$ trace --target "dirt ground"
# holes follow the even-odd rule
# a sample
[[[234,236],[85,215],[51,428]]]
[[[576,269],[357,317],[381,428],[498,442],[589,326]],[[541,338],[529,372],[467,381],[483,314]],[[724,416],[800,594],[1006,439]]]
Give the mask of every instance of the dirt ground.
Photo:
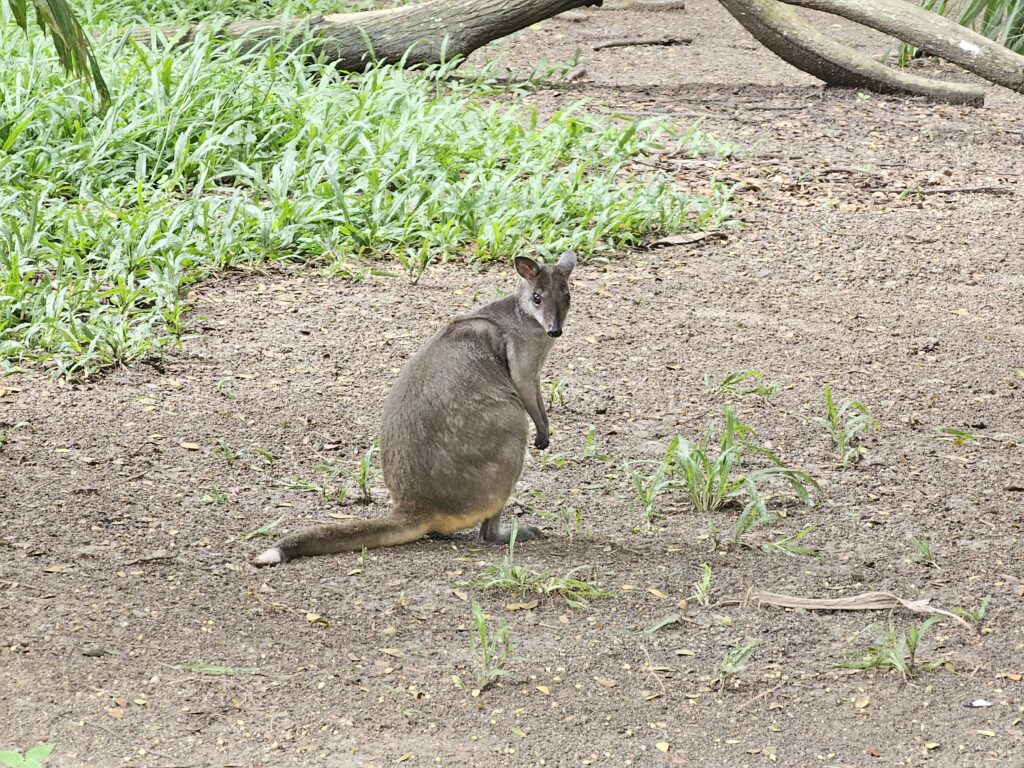
[[[282,531],[341,514],[383,515],[388,499],[378,479],[368,507],[288,487],[288,479],[342,484],[313,470],[324,459],[352,468],[376,435],[383,397],[404,359],[443,321],[512,287],[511,271],[436,266],[415,286],[398,277],[344,283],[309,272],[224,277],[204,283],[197,295],[193,337],[159,369],[143,365],[70,387],[33,373],[0,380],[0,423],[21,423],[0,454],[0,748],[55,743],[51,766],[92,766],[677,765],[710,766],[1024,765],[1024,656],[1022,530],[1024,526],[1024,232],[1020,223],[1024,101],[993,88],[988,106],[979,110],[823,89],[758,46],[715,3],[694,0],[685,12],[585,11],[583,21],[553,20],[492,47],[518,68],[583,47],[586,76],[569,87],[528,96],[545,110],[586,98],[595,111],[669,115],[755,151],[724,162],[667,162],[684,182],[702,190],[714,175],[738,185],[744,224],[721,239],[630,254],[576,270],[572,313],[546,369],[550,379],[565,378],[565,403],[552,409],[552,450],[569,454],[564,467],[528,462],[520,485],[525,517],[548,535],[518,548],[518,562],[539,570],[594,565],[611,597],[580,611],[547,597],[532,609],[510,610],[517,596],[457,589],[502,553],[477,546],[472,534],[256,571],[247,560],[270,540],[237,538],[283,516]],[[820,557],[788,557],[754,548],[716,553],[705,536],[709,522],[729,531],[734,512],[703,518],[675,503],[652,531],[643,528],[620,468],[582,457],[587,428],[618,462],[656,457],[673,434],[696,437],[730,400],[787,462],[811,472],[823,485],[817,508],[786,507],[779,535],[812,523]],[[865,648],[887,614],[789,611],[743,603],[751,587],[815,598],[885,590],[947,608],[991,603],[980,633],[943,622],[924,636],[919,655],[949,664],[905,682],[896,672],[850,672],[834,665]],[[811,423],[825,383],[867,405],[882,424],[857,468],[837,469],[822,430]],[[516,652],[506,679],[477,696],[454,686],[452,675],[474,682],[469,597],[508,623]],[[706,393],[704,379],[754,367],[785,386],[768,400]],[[693,37],[690,46],[590,49],[598,41],[653,33]],[[717,684],[722,657],[736,640],[758,640],[753,656],[723,692]],[[686,603],[705,561],[712,567],[711,606]],[[939,568],[911,562],[910,534],[929,536]],[[885,44],[831,18],[827,24],[877,53]],[[935,427],[966,428],[978,437],[960,446],[937,435]],[[572,537],[560,518],[571,507],[583,515]],[[894,617],[899,631],[923,619],[903,611]]]

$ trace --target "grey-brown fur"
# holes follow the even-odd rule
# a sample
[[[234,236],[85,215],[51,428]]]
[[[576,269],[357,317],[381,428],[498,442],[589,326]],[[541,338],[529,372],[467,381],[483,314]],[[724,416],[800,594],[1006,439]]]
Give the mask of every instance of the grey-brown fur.
[[[501,511],[521,473],[528,436],[527,416],[535,424],[537,448],[548,447],[548,420],[540,388],[540,373],[556,336],[560,336],[569,305],[568,278],[577,260],[569,251],[552,267],[541,267],[527,257],[516,258],[516,268],[522,279],[517,293],[448,322],[405,364],[384,404],[380,442],[384,481],[393,499],[393,511],[384,519],[355,521],[317,526],[286,537],[254,559],[256,565],[271,565],[302,557],[406,543],[431,532],[448,533],[481,524],[480,536],[484,541],[506,543],[510,532],[500,526]],[[535,527],[520,528],[517,539],[526,540],[540,535]]]

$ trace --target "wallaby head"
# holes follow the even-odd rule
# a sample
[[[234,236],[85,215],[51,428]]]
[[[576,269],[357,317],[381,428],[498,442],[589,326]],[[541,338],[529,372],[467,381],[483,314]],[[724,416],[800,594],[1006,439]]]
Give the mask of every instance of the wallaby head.
[[[562,333],[562,327],[569,310],[570,298],[568,278],[576,264],[576,255],[571,251],[566,251],[554,266],[541,266],[528,257],[516,257],[515,262],[516,271],[523,278],[518,293],[518,304],[523,314],[536,320],[550,337],[559,337]]]

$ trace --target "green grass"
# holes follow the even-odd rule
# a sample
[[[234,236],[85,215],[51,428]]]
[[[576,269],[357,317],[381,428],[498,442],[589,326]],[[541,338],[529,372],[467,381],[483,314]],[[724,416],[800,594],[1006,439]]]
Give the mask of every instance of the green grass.
[[[487,566],[483,572],[472,581],[459,586],[485,591],[494,589],[509,591],[519,594],[560,595],[570,607],[578,609],[588,608],[590,600],[611,596],[579,574],[592,570],[587,565],[571,569],[563,575],[535,571],[514,562],[514,550],[516,538],[515,523],[505,555],[500,562]]]
[[[727,407],[722,409],[722,423],[720,427],[710,426],[696,444],[678,436],[669,444],[666,454],[671,476],[676,477],[696,512],[706,514],[715,512],[733,504],[741,507],[729,545],[738,546],[747,534],[776,520],[777,516],[768,509],[761,490],[766,483],[779,480],[789,485],[800,501],[809,506],[813,504],[812,496],[818,485],[807,473],[786,466],[776,454],[758,444],[756,432],[740,421],[734,409]],[[806,536],[812,529],[805,529],[794,536],[765,544],[764,549],[789,554],[813,554],[813,550],[791,543]],[[750,456],[768,460],[768,466],[749,467]]]
[[[863,433],[869,429],[878,430],[879,425],[865,405],[855,400],[846,400],[836,406],[830,385],[825,385],[823,390],[825,410],[825,415],[812,417],[813,422],[822,427],[832,439],[840,466],[846,468],[860,460],[864,450],[860,443]]]
[[[505,619],[499,619],[496,626],[489,629],[482,609],[477,602],[473,601],[471,607],[473,622],[473,630],[470,635],[471,651],[479,666],[476,695],[483,691],[508,674],[507,666],[513,658],[514,650],[511,643],[509,627]],[[464,687],[457,676],[452,676],[459,687]]]
[[[734,371],[726,375],[721,381],[716,383],[711,380],[709,375],[704,374],[705,390],[708,394],[756,395],[768,398],[778,390],[779,385],[766,379],[763,373],[754,369],[747,369]]]
[[[719,687],[723,691],[737,673],[741,671],[746,665],[758,644],[755,639],[744,643],[735,640],[730,646],[730,650],[723,656],[720,666]]]
[[[909,538],[913,551],[911,557],[913,562],[928,566],[937,567],[937,562],[932,551],[929,536],[917,536],[911,535]]]
[[[710,425],[700,439],[694,442],[680,436],[673,437],[660,461],[642,460],[623,464],[622,468],[632,486],[636,505],[644,522],[649,524],[658,512],[659,499],[677,491],[683,492],[696,513],[709,514],[731,507],[741,508],[730,540],[724,543],[726,547],[748,546],[744,538],[750,533],[777,520],[779,516],[770,510],[762,493],[767,484],[778,481],[787,483],[799,500],[808,506],[813,506],[812,495],[819,489],[816,481],[807,472],[787,467],[776,454],[760,445],[755,431],[741,421],[732,407],[724,407],[721,423]],[[814,526],[808,526],[796,533],[777,540],[764,542],[761,546],[765,551],[796,555],[816,554],[814,550],[799,542],[814,530]],[[716,545],[722,543],[713,529]]]
[[[209,34],[169,51],[140,49],[110,26],[94,43],[112,93],[112,109],[100,116],[81,82],[66,79],[49,44],[8,24],[0,35],[0,202],[5,214],[0,224],[0,368],[39,359],[57,375],[82,378],[102,368],[160,354],[188,330],[189,291],[213,271],[285,263],[316,263],[336,275],[365,275],[368,261],[387,256],[406,262],[413,279],[424,260],[504,261],[521,252],[547,259],[571,248],[584,256],[613,251],[666,232],[715,227],[733,212],[725,186],[716,185],[710,197],[694,197],[664,173],[624,176],[622,168],[667,137],[656,121],[588,116],[581,102],[544,118],[531,108],[487,100],[495,91],[484,77],[446,81],[450,64],[410,73],[384,66],[353,77],[310,59],[310,46],[288,54],[280,44],[250,56]],[[150,6],[84,5],[83,22],[91,29],[149,14]],[[167,4],[149,18],[161,23],[205,12],[196,3]],[[267,13],[306,13],[310,6],[275,1]],[[256,5],[231,10],[237,15],[256,15]]]
[[[931,671],[942,665],[943,661],[939,660],[922,663],[917,656],[918,648],[921,640],[929,629],[937,623],[943,621],[943,617],[933,616],[920,625],[910,624],[905,634],[898,633],[892,616],[891,614],[885,628],[869,627],[876,635],[874,641],[862,652],[836,666],[842,668],[862,670],[875,669],[892,669],[898,671],[906,681],[923,671]]]

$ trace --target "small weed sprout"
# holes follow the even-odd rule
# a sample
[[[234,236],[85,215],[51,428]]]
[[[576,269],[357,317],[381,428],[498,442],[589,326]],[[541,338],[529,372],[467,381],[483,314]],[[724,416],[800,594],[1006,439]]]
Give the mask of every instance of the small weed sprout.
[[[266,464],[272,466],[277,458],[269,451],[254,445],[252,448],[253,452],[257,454]]]
[[[564,377],[556,380],[552,380],[548,382],[547,393],[547,400],[549,408],[557,406],[562,407],[565,403],[565,390],[568,379]]]
[[[230,445],[227,441],[221,438],[216,438],[217,447],[213,449],[213,453],[219,453],[229,464],[239,459],[239,455]]]
[[[592,460],[603,462],[609,462],[615,460],[612,456],[604,452],[602,448],[596,443],[596,430],[594,426],[590,426],[585,437],[583,454],[585,458]]]
[[[752,640],[745,643],[736,641],[730,645],[730,650],[723,656],[720,667],[719,685],[721,690],[725,690],[726,686],[735,675],[744,668],[757,645],[757,641]]]
[[[571,569],[563,575],[555,575],[548,572],[537,572],[514,563],[514,550],[517,531],[517,527],[514,523],[507,550],[501,562],[488,566],[475,580],[459,586],[483,591],[494,589],[509,591],[522,594],[527,593],[542,595],[556,594],[562,597],[569,606],[575,609],[588,608],[590,600],[611,596],[607,593],[577,574],[590,570],[588,566],[581,566]]]
[[[204,504],[222,506],[226,505],[229,501],[229,496],[220,489],[218,485],[215,484],[210,487],[205,495],[199,500]]]
[[[991,601],[991,595],[986,595],[977,609],[969,609],[953,608],[952,612],[976,626],[980,626],[983,622],[987,613],[988,607]]]
[[[566,452],[552,452],[548,450],[544,450],[539,453],[541,465],[545,469],[565,467],[568,464],[569,456]]]
[[[286,478],[281,480],[277,480],[271,483],[271,487],[286,490],[311,493],[317,493],[325,502],[328,498],[328,490],[326,486],[318,483],[297,478]]]
[[[366,504],[372,502],[372,492],[371,487],[378,473],[373,464],[373,457],[378,449],[376,441],[364,453],[353,475],[353,478],[360,492],[360,502]]]
[[[900,672],[905,681],[913,677],[922,670],[931,671],[942,665],[944,660],[933,661],[922,664],[918,663],[917,655],[919,643],[927,631],[934,625],[944,619],[940,616],[933,616],[920,625],[912,624],[908,627],[906,635],[898,634],[891,612],[887,624],[877,635],[873,643],[862,653],[855,658],[836,664],[841,668],[866,670],[871,669],[893,669]]]
[[[921,536],[919,537],[911,535],[910,542],[913,548],[911,559],[914,562],[933,567],[938,567],[937,563],[931,549],[930,540],[927,536]]]
[[[41,768],[48,759],[54,748],[53,744],[40,744],[30,749],[23,754],[19,752],[11,750],[0,751],[0,766],[7,768]]]
[[[477,602],[473,600],[471,608],[475,631],[471,635],[471,651],[479,664],[478,690],[482,692],[509,673],[506,668],[513,657],[513,651],[508,624],[504,619],[499,619],[497,627],[489,630],[483,611]]]
[[[278,527],[285,519],[286,515],[282,515],[277,518],[257,528],[241,534],[235,537],[233,541],[244,542],[255,538],[276,536],[280,534]]]
[[[425,239],[418,248],[408,247],[396,251],[396,257],[408,276],[411,284],[416,285],[427,268],[435,259],[435,255],[431,250],[431,243]]]
[[[974,433],[951,427],[936,427],[935,432],[942,436],[950,438],[956,446],[961,446],[969,442],[978,440]]]
[[[656,503],[659,496],[674,488],[678,487],[678,483],[669,477],[670,469],[665,460],[658,462],[647,461],[626,463],[621,467],[629,479],[635,493],[635,503],[641,515],[642,521],[649,525],[653,520],[656,514]],[[652,463],[656,464],[651,472],[645,472],[637,468],[636,464],[643,464],[648,466]]]
[[[772,541],[765,542],[762,546],[763,550],[770,553],[775,552],[791,556],[801,555],[806,556],[814,556],[818,555],[818,550],[800,543],[803,539],[815,530],[816,526],[812,524],[791,535]]]
[[[701,578],[693,586],[694,592],[689,598],[701,606],[708,607],[710,604],[710,593],[712,574],[712,570],[709,563],[704,563],[701,565],[702,573]]]
[[[7,424],[0,428],[0,452],[6,446],[14,432],[21,427],[26,426],[26,422],[18,422],[13,424]]]
[[[714,383],[706,373],[704,379],[706,393],[711,394],[754,395],[768,398],[778,390],[779,385],[766,379],[762,372],[752,369],[733,371],[726,375],[722,381]]]
[[[567,506],[561,510],[560,519],[564,533],[567,539],[572,540],[583,530],[583,515],[582,511],[575,507]]]
[[[226,399],[231,400],[235,400],[236,396],[229,386],[230,382],[232,381],[232,377],[228,376],[220,379],[216,384],[215,388],[217,393]]]
[[[856,400],[845,400],[837,407],[834,402],[831,385],[824,385],[825,416],[813,416],[814,422],[825,429],[831,438],[835,446],[840,465],[845,468],[859,460],[863,452],[860,442],[862,433],[869,429],[879,430],[879,424],[871,415],[866,406]]]

